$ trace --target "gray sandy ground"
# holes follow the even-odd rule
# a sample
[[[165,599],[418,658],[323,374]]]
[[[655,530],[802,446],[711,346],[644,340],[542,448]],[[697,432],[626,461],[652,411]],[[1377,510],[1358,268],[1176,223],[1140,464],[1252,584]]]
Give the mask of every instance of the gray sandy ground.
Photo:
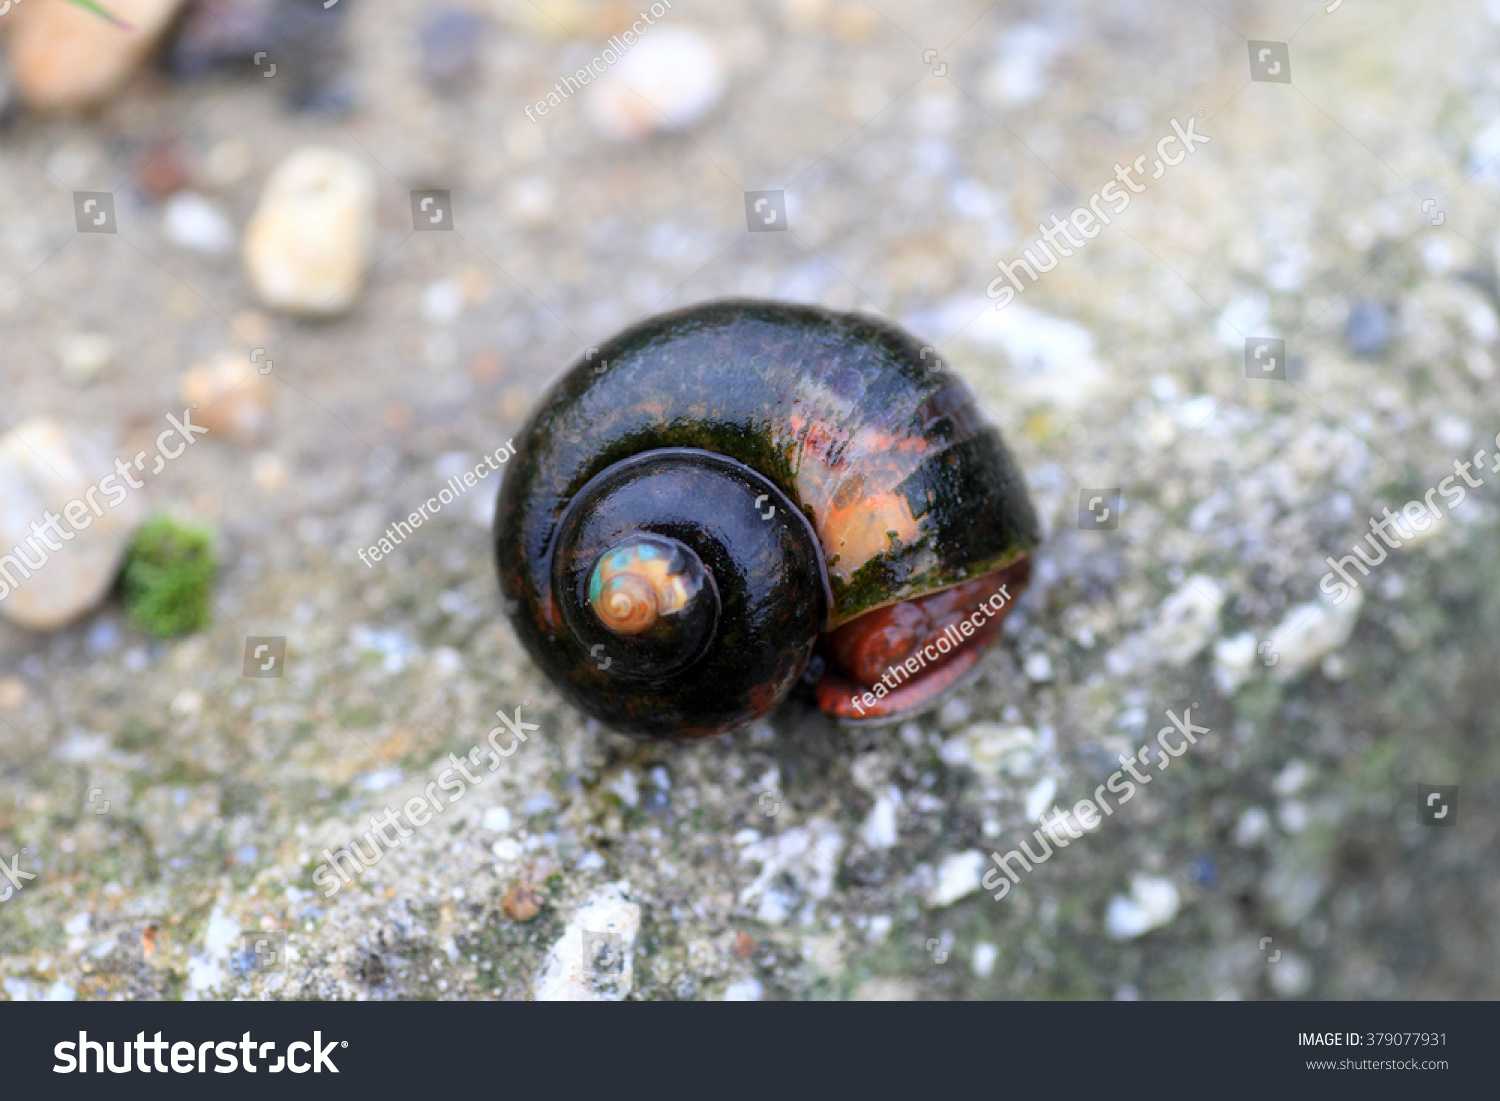
[[[274,426],[258,446],[209,438],[151,486],[151,502],[214,525],[224,565],[209,631],[164,644],[128,629],[117,602],[52,637],[0,629],[0,855],[36,875],[0,904],[0,973],[8,997],[526,998],[582,906],[631,915],[628,981],[586,976],[598,994],[639,998],[1420,998],[1500,996],[1494,687],[1500,677],[1496,494],[1486,483],[1435,532],[1372,570],[1351,636],[1343,645],[1261,647],[1377,515],[1423,494],[1500,430],[1495,311],[1500,8],[1482,3],[977,3],[678,0],[668,21],[701,29],[723,50],[730,87],[715,111],[688,133],[608,144],[573,100],[534,125],[520,110],[604,38],[547,33],[517,4],[493,4],[478,88],[438,99],[418,79],[414,41],[424,4],[349,2],[358,111],[345,122],[288,113],[258,73],[180,83],[148,74],[94,118],[19,120],[0,141],[0,417],[109,427],[128,454],[176,404],[179,374],[222,350],[248,354],[255,302],[240,263],[175,250],[127,183],[140,143],[175,134],[199,163],[220,142],[242,140],[252,165],[242,182],[208,192],[242,231],[267,172],[297,145],[325,142],[360,157],[379,183],[378,262],[354,311],[328,323],[269,318]],[[537,676],[502,618],[486,531],[493,481],[456,503],[372,570],[356,552],[518,429],[531,402],[582,349],[649,312],[734,293],[877,311],[915,328],[969,379],[1022,461],[1048,532],[1030,589],[981,675],[937,712],[893,728],[842,730],[792,705],[738,734],[695,747],[630,743],[586,721]],[[1097,829],[1039,865],[997,903],[975,884],[981,858],[1030,836],[1032,812],[1088,798],[1128,754],[1186,708],[1209,732]],[[996,269],[1172,130],[1174,118],[1213,139],[1145,188],[1116,222],[997,315],[984,293]],[[516,708],[540,729],[481,784],[330,900],[312,881],[321,859],[419,791]],[[115,361],[88,386],[56,369],[58,333],[107,332]],[[122,233],[75,236],[70,189],[116,191]],[[451,189],[457,232],[412,233],[408,190]],[[790,232],[746,234],[744,191],[786,190]],[[1244,338],[1285,337],[1289,379],[1246,379]],[[1293,84],[1251,80],[1246,40],[1289,42]],[[246,636],[286,637],[285,677],[242,677]],[[1122,488],[1118,529],[1078,530],[1080,490]],[[1233,692],[1214,679],[1214,645],[1248,633],[1256,654]],[[1361,356],[1346,331],[1358,302],[1389,312],[1391,340]],[[465,287],[466,309],[446,323],[423,317],[423,290],[443,278]],[[1454,828],[1422,824],[1420,782],[1458,786]],[[541,910],[522,923],[501,902],[518,879],[534,884]]]

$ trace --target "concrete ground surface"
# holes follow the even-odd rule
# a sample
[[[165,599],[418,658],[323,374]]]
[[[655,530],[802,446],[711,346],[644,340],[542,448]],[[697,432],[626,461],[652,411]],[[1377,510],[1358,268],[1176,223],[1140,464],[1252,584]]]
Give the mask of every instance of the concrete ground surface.
[[[19,998],[634,998],[638,999],[1469,998],[1500,996],[1500,770],[1493,702],[1500,671],[1500,525],[1490,465],[1500,424],[1496,260],[1500,184],[1500,3],[1140,1],[680,0],[640,37],[696,31],[722,89],[686,128],[610,138],[591,98],[624,94],[601,79],[532,121],[524,111],[639,18],[627,4],[474,1],[476,73],[458,90],[435,91],[418,43],[427,4],[343,0],[340,109],[294,110],[258,63],[184,77],[151,62],[96,112],[57,115],[19,107],[0,138],[0,423],[45,416],[134,454],[181,408],[183,372],[221,356],[260,365],[262,429],[209,434],[141,491],[151,505],[213,527],[222,564],[208,630],[160,642],[130,628],[117,598],[47,635],[0,621],[0,860],[24,873],[0,904],[3,995]],[[358,552],[517,433],[534,398],[585,349],[647,314],[728,294],[773,297],[884,314],[928,341],[967,378],[1019,457],[1046,530],[1033,581],[980,674],[935,711],[892,727],[841,729],[796,703],[708,745],[637,743],[607,732],[562,702],[521,651],[500,606],[488,530],[497,478],[479,483],[372,566]],[[374,180],[375,230],[360,297],[338,317],[308,320],[264,305],[238,252],[271,169],[306,144],[343,150]],[[453,803],[348,882],[318,873],[325,859],[435,782],[493,731],[512,750]],[[164,144],[236,236],[229,249],[188,248],[141,177],[143,152]],[[1082,241],[996,310],[997,272],[1112,182],[1105,226],[1074,218]],[[1425,498],[1436,506],[1335,606],[1322,579],[1384,513]],[[1180,757],[1150,755],[1134,797],[1070,839],[1078,808],[1162,729]],[[989,857],[1031,844],[1040,814],[1059,824],[1049,857],[1003,877]],[[113,194],[118,232],[77,232],[71,190]],[[96,372],[62,369],[60,339],[102,333],[113,352]],[[412,190],[449,191],[453,231],[414,230]],[[278,676],[246,676],[249,637],[286,640]],[[782,225],[757,233],[751,191],[781,192]],[[1466,499],[1429,493],[1470,461]],[[536,727],[519,743],[496,712]]]

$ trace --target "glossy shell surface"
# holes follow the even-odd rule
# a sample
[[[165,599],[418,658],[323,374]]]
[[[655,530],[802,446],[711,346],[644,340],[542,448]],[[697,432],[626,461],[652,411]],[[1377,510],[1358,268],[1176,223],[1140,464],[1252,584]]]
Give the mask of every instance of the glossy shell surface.
[[[967,385],[913,338],[876,317],[761,301],[727,299],[652,318],[620,334],[572,366],[543,398],[526,426],[502,486],[495,531],[502,587],[521,638],[533,656],[586,710],[640,733],[688,736],[724,728],[720,720],[695,725],[682,713],[663,715],[656,729],[646,729],[646,709],[599,702],[598,694],[633,691],[605,670],[588,671],[574,631],[559,601],[558,562],[579,553],[566,544],[578,526],[576,503],[620,466],[655,452],[673,452],[692,469],[695,455],[721,456],[742,472],[724,484],[728,513],[738,516],[747,496],[761,527],[783,529],[782,547],[811,540],[820,578],[807,579],[808,548],[801,547],[773,581],[783,595],[792,574],[810,589],[789,619],[801,619],[816,604],[815,633],[828,632],[876,608],[937,592],[1014,564],[1036,545],[1039,529],[1018,470],[994,426],[982,415]],[[672,481],[671,463],[659,464],[654,494],[636,492],[633,518],[614,507],[612,538],[630,526],[666,532],[651,514],[655,506],[682,513],[683,498],[698,494],[712,515],[717,488]],[[729,646],[742,667],[763,669],[754,652],[778,640],[721,629],[700,661]],[[763,711],[788,689],[784,666],[776,663],[777,684],[746,684],[735,722]],[[574,562],[569,578],[592,569],[602,543]],[[669,526],[680,539],[686,519]]]

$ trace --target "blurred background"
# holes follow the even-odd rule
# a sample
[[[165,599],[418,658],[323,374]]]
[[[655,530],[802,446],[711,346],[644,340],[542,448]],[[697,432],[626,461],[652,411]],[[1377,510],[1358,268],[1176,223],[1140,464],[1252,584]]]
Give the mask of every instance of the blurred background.
[[[1500,212],[1500,3],[1384,0],[1146,2],[598,0],[103,0],[0,3],[0,555],[112,472],[140,485],[0,602],[0,862],[0,978],[6,998],[1452,998],[1500,996],[1496,719],[1500,585],[1492,459],[1477,460],[1466,500],[1388,553],[1337,606],[1319,581],[1388,508],[1421,499],[1500,431],[1496,257]],[[1032,584],[982,673],[936,711],[891,728],[840,729],[795,704],[715,743],[683,748],[622,740],[565,706],[520,650],[499,606],[488,535],[496,485],[482,482],[373,563],[382,533],[517,433],[531,404],[566,366],[625,325],[656,312],[724,295],[766,296],[881,314],[909,328],[964,374],[1020,459],[1047,531]],[[329,898],[314,873],[387,807],[401,806],[518,707],[539,730],[442,820],[419,829]],[[1038,865],[997,902],[981,884],[992,851],[1014,850],[1053,806],[1070,808],[1186,710],[1205,733],[1120,812]],[[1000,311],[985,290],[1008,262],[1110,183],[1129,205]],[[172,416],[209,429],[189,446],[163,434]]]

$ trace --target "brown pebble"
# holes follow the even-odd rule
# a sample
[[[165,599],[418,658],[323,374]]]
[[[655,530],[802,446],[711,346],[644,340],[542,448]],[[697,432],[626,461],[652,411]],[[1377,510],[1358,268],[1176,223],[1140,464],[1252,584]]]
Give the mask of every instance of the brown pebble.
[[[143,928],[141,936],[142,953],[145,960],[150,960],[155,953],[158,929],[156,925],[150,924]]]
[[[755,940],[742,930],[736,934],[732,944],[732,951],[739,960],[746,960],[750,958],[756,946]]]
[[[383,421],[387,429],[394,432],[403,432],[411,426],[413,417],[412,410],[408,404],[399,400],[393,400],[386,405],[383,411]]]
[[[189,185],[189,175],[175,145],[169,141],[152,142],[144,152],[136,174],[136,181],[141,194],[149,201],[162,201]]]
[[[528,922],[536,916],[540,909],[540,898],[531,886],[523,882],[517,882],[510,887],[502,901],[502,908],[506,915],[516,922]]]
[[[498,353],[491,350],[481,350],[468,357],[468,370],[473,381],[482,385],[497,381],[504,373],[504,361]]]

